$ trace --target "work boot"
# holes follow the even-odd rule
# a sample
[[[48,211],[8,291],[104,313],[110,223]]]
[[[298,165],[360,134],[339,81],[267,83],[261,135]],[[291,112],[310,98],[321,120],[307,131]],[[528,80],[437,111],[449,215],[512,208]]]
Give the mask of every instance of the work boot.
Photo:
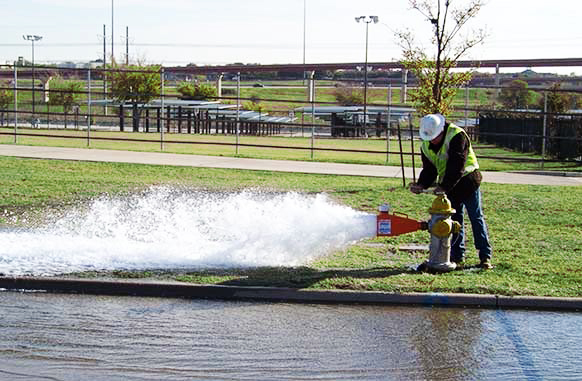
[[[459,270],[463,270],[465,266],[465,263],[463,259],[459,259],[461,260],[456,260],[450,261],[456,264],[456,269]]]
[[[490,259],[484,259],[486,260],[481,260],[479,267],[483,269],[484,270],[492,269],[493,267],[492,263],[491,263]]]

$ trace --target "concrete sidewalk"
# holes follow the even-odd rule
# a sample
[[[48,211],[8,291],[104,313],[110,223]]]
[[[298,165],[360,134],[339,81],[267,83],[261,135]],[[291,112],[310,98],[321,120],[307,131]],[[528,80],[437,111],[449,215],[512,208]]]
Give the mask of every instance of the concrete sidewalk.
[[[400,167],[390,166],[295,161],[255,159],[213,156],[205,156],[181,154],[123,151],[77,148],[29,146],[6,144],[0,144],[0,155],[17,157],[102,162],[112,162],[197,167],[292,172],[303,173],[398,178],[402,178],[402,171]],[[569,175],[561,173],[546,174],[517,172],[483,172],[484,181],[489,183],[574,186],[582,185],[582,176]],[[413,168],[405,168],[405,176],[410,180],[413,176]],[[416,169],[416,177],[421,170]]]

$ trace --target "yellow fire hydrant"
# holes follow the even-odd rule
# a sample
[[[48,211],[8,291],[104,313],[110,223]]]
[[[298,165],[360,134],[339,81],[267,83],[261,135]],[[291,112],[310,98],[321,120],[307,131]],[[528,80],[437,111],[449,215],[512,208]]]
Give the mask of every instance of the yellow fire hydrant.
[[[430,253],[429,260],[420,265],[419,270],[425,269],[429,271],[438,272],[448,272],[456,269],[456,264],[450,261],[450,255],[452,234],[460,232],[461,226],[458,222],[452,220],[451,215],[455,213],[455,209],[453,209],[450,202],[444,193],[436,196],[429,211],[431,218],[427,223],[431,238],[429,247]]]

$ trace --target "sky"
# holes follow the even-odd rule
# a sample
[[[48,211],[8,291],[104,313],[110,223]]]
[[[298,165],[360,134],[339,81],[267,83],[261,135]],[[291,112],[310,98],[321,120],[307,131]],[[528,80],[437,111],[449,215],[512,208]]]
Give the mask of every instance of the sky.
[[[105,28],[107,57],[111,54],[113,25],[113,50],[118,61],[125,61],[126,27],[129,33],[129,60],[169,66],[181,66],[191,63],[199,65],[216,65],[232,63],[293,64],[308,63],[362,62],[365,58],[366,25],[355,21],[355,16],[374,15],[379,17],[379,23],[368,25],[368,62],[396,61],[401,57],[401,50],[396,41],[395,32],[410,29],[430,53],[431,25],[423,15],[410,7],[408,0],[17,0],[0,0],[3,18],[0,27],[0,64],[13,63],[19,56],[31,60],[31,42],[23,40],[23,35],[40,35],[43,39],[35,43],[35,64],[52,63],[65,61],[84,62],[103,58],[103,24]],[[565,58],[582,57],[582,0],[485,0],[485,7],[464,27],[463,32],[484,28],[488,35],[483,44],[473,48],[464,59]],[[544,70],[565,73],[582,73],[581,67]],[[468,0],[451,0],[452,6],[466,4]]]

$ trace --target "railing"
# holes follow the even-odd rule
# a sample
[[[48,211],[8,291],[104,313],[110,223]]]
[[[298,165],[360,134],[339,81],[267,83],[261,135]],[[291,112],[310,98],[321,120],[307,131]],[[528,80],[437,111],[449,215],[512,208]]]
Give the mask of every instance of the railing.
[[[233,147],[237,155],[240,147],[270,150],[291,150],[308,152],[311,160],[327,160],[316,153],[360,154],[376,156],[374,160],[358,158],[359,162],[379,163],[378,156],[385,156],[384,164],[414,165],[420,161],[416,125],[419,116],[407,104],[393,101],[402,98],[402,89],[389,80],[385,84],[378,82],[369,91],[368,113],[364,116],[356,107],[339,115],[320,111],[325,107],[339,106],[332,95],[336,89],[331,80],[315,79],[294,82],[270,81],[265,87],[252,87],[258,81],[247,81],[246,85],[231,81],[230,88],[237,88],[224,96],[212,98],[214,105],[184,104],[173,87],[179,79],[167,79],[173,77],[186,79],[183,72],[159,74],[162,92],[150,96],[161,101],[139,106],[116,103],[102,77],[111,71],[99,69],[62,70],[64,75],[83,83],[82,91],[68,91],[49,88],[43,80],[43,72],[58,76],[60,69],[53,68],[37,69],[36,84],[21,73],[19,67],[7,67],[15,73],[11,82],[4,81],[0,87],[0,92],[10,93],[11,99],[0,113],[0,136],[12,136],[15,143],[21,138],[40,138],[86,140],[88,146],[94,141],[108,141],[146,143],[158,142],[162,151],[165,144],[200,146]],[[553,128],[547,119],[558,120],[560,116],[541,111],[537,112],[538,120],[548,128],[541,132],[517,132],[508,128],[485,131],[479,123],[484,123],[483,115],[494,112],[487,103],[474,99],[486,92],[497,92],[497,87],[461,89],[455,113],[448,118],[464,127],[478,146],[482,143],[503,146],[498,140],[517,138],[541,141],[544,149],[510,145],[511,149],[524,148],[540,157],[522,157],[494,155],[478,155],[487,159],[527,163],[569,162],[581,160],[577,155],[561,155],[548,147],[561,147],[566,139],[578,148],[581,144],[579,127],[574,128],[575,136],[565,137],[549,132]],[[243,116],[246,111],[236,105],[258,100],[270,107],[245,120]],[[247,140],[251,137],[277,137],[302,138],[292,144],[286,139],[280,144]],[[65,93],[75,100],[74,106],[45,101]],[[140,135],[104,136],[105,132],[131,132],[150,135],[159,134],[159,139]],[[350,141],[370,140],[369,149],[352,148]],[[355,92],[360,90],[361,80],[342,79]],[[38,98],[33,111],[32,91],[44,95]],[[197,139],[177,139],[178,135],[196,135]],[[203,139],[213,137],[237,137],[232,140]],[[71,131],[85,131],[85,135],[65,133]],[[535,89],[546,94],[551,89]],[[315,96],[308,101],[310,89]],[[578,121],[578,115],[567,114]],[[496,141],[491,140],[493,136],[499,137]],[[329,145],[330,140],[338,144]],[[570,90],[577,95],[579,91]]]

